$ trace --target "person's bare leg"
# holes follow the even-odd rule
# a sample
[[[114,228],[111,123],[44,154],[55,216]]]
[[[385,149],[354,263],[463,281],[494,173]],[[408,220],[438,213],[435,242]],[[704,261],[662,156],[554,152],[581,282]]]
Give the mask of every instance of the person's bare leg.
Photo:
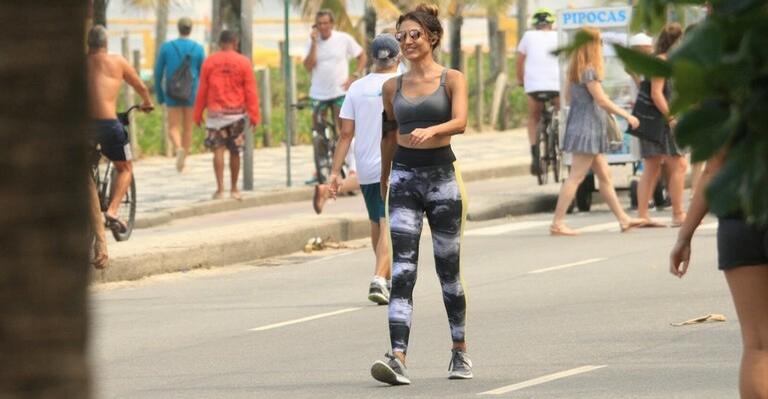
[[[533,147],[537,141],[536,132],[543,108],[543,104],[541,102],[534,100],[531,96],[526,96],[527,100],[528,113],[527,124],[527,128],[529,143]]]
[[[649,222],[654,223],[650,218],[648,205],[657,183],[660,174],[662,158],[661,156],[654,156],[643,159],[643,172],[638,184],[637,197],[637,216]]]
[[[90,200],[90,216],[91,226],[94,236],[93,258],[90,263],[97,269],[102,269],[106,267],[108,262],[108,253],[106,241],[106,235],[103,221],[100,206],[97,190],[93,180],[88,177],[88,188]]]
[[[376,258],[376,264],[375,275],[382,277],[388,280],[391,278],[391,266],[390,268],[391,258],[388,236],[389,234],[386,221],[386,218],[381,218],[379,223],[371,223],[371,232],[372,242]]]
[[[610,168],[604,155],[598,153],[593,163],[593,170],[599,181],[599,190],[601,195],[619,222],[622,231],[626,231],[630,228],[641,225],[644,221],[641,219],[630,218],[621,206],[613,184]]]
[[[551,233],[557,235],[574,235],[578,233],[564,225],[563,220],[569,206],[573,200],[578,187],[584,179],[593,163],[595,156],[587,154],[573,154],[571,168],[568,178],[564,181],[559,194],[555,211],[550,229]]]
[[[193,107],[182,107],[182,125],[181,144],[181,148],[183,148],[186,154],[190,153],[194,123],[193,119],[194,109]]]
[[[168,106],[170,107],[166,107],[167,112],[168,132],[169,137],[174,146],[175,150],[176,149],[182,148],[181,136],[181,132],[183,109],[182,107],[172,107]]]
[[[739,383],[741,398],[746,399],[768,398],[768,265],[758,265],[754,266],[740,267],[724,272],[731,292],[741,328],[743,347]]]
[[[117,210],[126,194],[130,185],[132,177],[132,161],[113,161],[112,163],[117,171],[117,175],[115,181],[114,188],[112,192],[112,197],[106,213],[112,217],[117,217]]]
[[[672,219],[672,226],[680,226],[685,219],[686,215],[684,208],[683,202],[685,179],[685,174],[687,170],[687,159],[683,156],[668,156],[665,160],[668,176],[668,190],[671,199],[673,216]]]
[[[238,189],[238,183],[240,167],[240,153],[236,151],[237,152],[230,152],[229,164],[230,170],[231,198],[238,200],[242,199],[241,195]]]
[[[223,177],[224,169],[224,154],[227,150],[225,146],[216,147],[213,151],[213,162],[214,172],[216,180],[217,188],[216,192],[214,194],[214,198],[221,198],[224,192],[224,175]]]

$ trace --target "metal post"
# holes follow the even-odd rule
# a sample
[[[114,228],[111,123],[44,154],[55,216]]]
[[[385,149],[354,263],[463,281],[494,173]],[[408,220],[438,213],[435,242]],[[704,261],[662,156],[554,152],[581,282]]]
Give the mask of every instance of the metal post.
[[[272,109],[271,96],[270,69],[268,66],[267,68],[260,70],[257,75],[258,76],[260,100],[261,112],[262,119],[261,124],[263,128],[263,146],[268,147],[272,146],[271,123],[271,107]]]
[[[484,98],[483,64],[482,45],[475,45],[476,71],[476,105],[475,109],[476,119],[476,128],[478,132],[482,131],[483,125],[484,106],[483,102]]]
[[[252,27],[253,13],[252,0],[241,0],[241,24],[241,38],[240,42],[241,52],[252,64]],[[253,191],[253,157],[254,141],[252,129],[256,127],[250,125],[250,118],[246,117],[245,136],[245,144],[243,160],[243,190]],[[252,67],[250,73],[253,74]]]
[[[284,68],[283,73],[285,81],[285,120],[286,136],[285,140],[286,150],[286,170],[287,186],[292,187],[291,174],[291,151],[292,133],[290,123],[293,111],[292,105],[290,101],[293,96],[292,91],[291,61],[289,53],[290,46],[289,43],[289,6],[290,0],[284,0],[284,30],[285,42],[284,40],[283,63]]]

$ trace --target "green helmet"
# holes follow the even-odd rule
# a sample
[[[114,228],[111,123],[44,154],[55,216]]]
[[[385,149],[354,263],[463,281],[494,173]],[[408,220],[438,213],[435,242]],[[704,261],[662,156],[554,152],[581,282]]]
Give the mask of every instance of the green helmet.
[[[554,12],[551,9],[544,7],[537,9],[534,13],[532,17],[532,25],[547,24],[554,24],[555,20]]]

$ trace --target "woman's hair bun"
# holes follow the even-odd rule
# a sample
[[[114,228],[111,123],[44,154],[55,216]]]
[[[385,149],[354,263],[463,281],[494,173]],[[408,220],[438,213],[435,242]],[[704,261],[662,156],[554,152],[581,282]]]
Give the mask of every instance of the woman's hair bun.
[[[414,10],[414,11],[426,13],[431,15],[438,18],[439,10],[438,6],[434,4],[420,3]]]

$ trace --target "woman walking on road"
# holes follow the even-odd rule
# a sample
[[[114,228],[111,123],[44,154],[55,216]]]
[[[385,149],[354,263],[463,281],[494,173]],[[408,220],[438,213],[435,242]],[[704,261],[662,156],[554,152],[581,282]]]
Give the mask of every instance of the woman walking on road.
[[[404,57],[411,63],[407,74],[386,81],[383,87],[385,118],[381,148],[382,158],[381,190],[387,201],[393,259],[392,282],[388,315],[392,354],[372,365],[371,374],[376,380],[393,385],[410,384],[405,365],[410,333],[413,304],[412,294],[416,280],[420,236],[425,213],[429,224],[433,241],[435,264],[441,285],[453,343],[449,369],[449,379],[472,379],[472,364],[466,353],[465,332],[466,298],[460,272],[461,235],[466,213],[466,195],[450,144],[452,135],[464,133],[467,121],[467,84],[461,72],[445,68],[434,61],[433,52],[438,47],[443,34],[436,6],[421,4],[416,9],[401,16],[396,24],[397,36]]]
[[[563,151],[572,153],[572,162],[569,176],[561,187],[550,232],[553,235],[573,236],[579,234],[565,225],[563,220],[567,209],[573,200],[576,190],[592,167],[599,180],[600,193],[618,220],[622,232],[642,224],[643,220],[630,218],[622,208],[620,204],[613,186],[609,166],[603,153],[608,149],[608,141],[606,133],[606,118],[611,117],[607,113],[616,114],[625,118],[634,129],[640,124],[635,117],[611,101],[602,88],[603,69],[602,45],[599,31],[591,27],[582,29],[594,39],[572,53],[567,76],[570,86],[568,92],[570,106],[563,143]]]
[[[759,226],[748,224],[741,213],[719,217],[717,240],[719,269],[724,271],[725,277],[729,286],[741,328],[743,347],[740,374],[740,397],[745,398],[768,398],[768,226]],[[726,154],[722,153],[708,160],[689,207],[689,212],[680,229],[677,241],[670,255],[670,270],[673,275],[681,278],[687,271],[690,262],[692,237],[707,212],[708,206],[705,195],[706,187],[723,164],[726,158]]]
[[[638,187],[638,204],[637,209],[638,217],[645,221],[644,227],[664,227],[665,225],[651,219],[649,215],[648,205],[660,174],[662,164],[666,165],[668,177],[668,189],[671,199],[673,211],[672,227],[679,227],[685,218],[683,207],[684,180],[687,167],[687,160],[676,144],[672,129],[676,123],[674,118],[669,115],[669,107],[668,100],[672,91],[668,81],[662,78],[653,78],[650,82],[644,81],[640,85],[650,85],[650,96],[655,106],[665,120],[663,127],[662,143],[658,143],[644,139],[640,139],[644,169]],[[660,34],[656,43],[655,54],[662,59],[666,59],[668,51],[677,44],[682,36],[682,27],[677,23],[671,23],[666,26]]]

